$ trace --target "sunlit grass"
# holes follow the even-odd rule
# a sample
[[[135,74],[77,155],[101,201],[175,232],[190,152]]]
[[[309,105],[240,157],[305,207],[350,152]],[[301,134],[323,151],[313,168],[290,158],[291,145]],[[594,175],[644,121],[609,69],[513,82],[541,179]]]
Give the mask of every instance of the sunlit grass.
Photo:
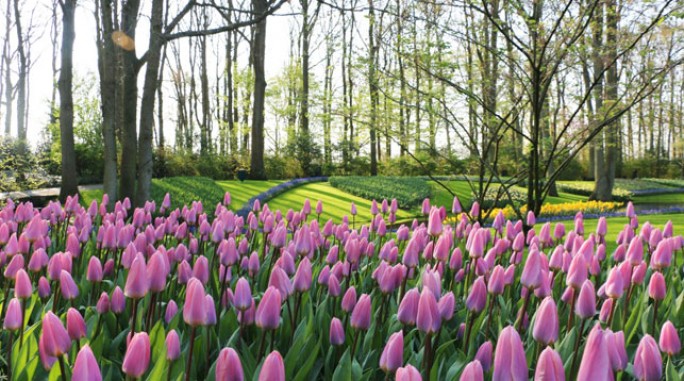
[[[282,180],[270,180],[266,181],[250,180],[246,180],[243,182],[236,180],[229,180],[225,181],[215,181],[224,191],[230,192],[231,196],[231,209],[235,210],[239,209],[251,198],[283,182]]]

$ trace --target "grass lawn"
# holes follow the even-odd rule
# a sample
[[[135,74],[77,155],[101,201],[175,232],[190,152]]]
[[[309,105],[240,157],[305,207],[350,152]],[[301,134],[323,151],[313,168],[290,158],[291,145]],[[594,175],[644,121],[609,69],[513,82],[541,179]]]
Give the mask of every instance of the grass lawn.
[[[352,201],[356,204],[358,212],[356,219],[356,223],[366,223],[370,221],[370,214],[371,200],[367,200],[350,194],[333,187],[328,182],[318,183],[306,184],[290,190],[282,194],[267,202],[271,210],[281,210],[284,214],[288,209],[300,210],[305,200],[310,199],[312,206],[314,210],[318,200],[323,201],[323,212],[321,216],[321,221],[326,221],[331,218],[336,222],[340,222],[344,215],[349,215],[351,223],[350,207]],[[407,211],[399,210],[397,214],[397,221],[413,218],[413,214]]]
[[[680,204],[676,206],[684,206],[684,193],[672,193],[670,194],[649,195],[633,196],[632,198],[634,204]]]
[[[468,182],[460,180],[454,180],[441,182],[449,187],[459,198],[464,208],[469,208],[472,197],[472,192]],[[437,183],[433,181],[428,181],[428,183],[432,188],[433,191],[431,201],[433,205],[440,206],[445,206],[450,212],[453,199],[453,197],[450,193]],[[559,197],[547,197],[546,200],[547,203],[555,204],[579,201],[585,201],[586,197],[563,192],[559,192]],[[515,186],[513,189],[519,192],[526,193],[526,189],[524,188]]]
[[[231,196],[231,209],[236,210],[240,209],[249,199],[283,182],[282,180],[271,180],[267,181],[247,180],[241,182],[237,180],[229,180],[225,181],[215,181],[224,191],[230,192]]]

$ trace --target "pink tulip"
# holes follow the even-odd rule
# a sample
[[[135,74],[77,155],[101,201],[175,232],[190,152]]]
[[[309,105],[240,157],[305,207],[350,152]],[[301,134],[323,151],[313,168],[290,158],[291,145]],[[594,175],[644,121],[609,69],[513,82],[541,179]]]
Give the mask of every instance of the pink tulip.
[[[651,277],[648,287],[649,296],[653,299],[657,301],[661,301],[665,299],[667,293],[667,289],[664,277],[661,272],[654,272]]]
[[[494,380],[528,381],[528,369],[525,355],[525,351],[518,332],[511,326],[507,326],[500,333],[496,346],[494,361],[494,368],[492,378]]]
[[[311,263],[307,257],[304,257],[299,264],[298,269],[295,275],[294,280],[294,289],[298,292],[304,292],[310,289],[312,281],[312,268]]]
[[[204,287],[200,281],[195,278],[191,278],[188,283],[185,301],[183,308],[183,317],[185,322],[192,327],[200,326],[206,324],[206,314],[207,316],[205,301],[205,292]]]
[[[60,275],[60,288],[62,295],[64,299],[71,300],[76,298],[79,294],[79,290],[70,273],[63,269]]]
[[[14,292],[16,297],[20,299],[25,299],[30,298],[33,292],[33,289],[30,278],[24,269],[19,269],[16,274],[15,279],[15,288]]]
[[[466,305],[467,309],[475,313],[481,312],[485,307],[487,300],[487,290],[484,281],[483,277],[478,277],[475,281],[472,286],[469,294],[466,300]]]
[[[411,365],[407,365],[404,367],[398,368],[396,372],[396,381],[423,381],[420,373],[416,368]]]
[[[232,348],[225,348],[220,351],[216,366],[216,381],[244,381],[244,374],[240,359],[236,351]]]
[[[42,321],[42,332],[41,336],[46,354],[53,357],[59,357],[68,352],[71,346],[71,340],[67,331],[64,327],[60,319],[50,311],[48,311]]]
[[[432,208],[429,215],[428,224],[428,234],[433,237],[437,237],[441,235],[443,230],[442,222],[440,214],[438,208]]]
[[[657,344],[651,335],[646,334],[641,340],[637,348],[634,359],[634,374],[637,379],[645,381],[659,381],[662,377],[662,366],[663,368],[662,358]]]
[[[542,267],[542,261],[541,256],[537,250],[531,250],[528,256],[520,278],[520,281],[525,287],[533,289],[539,287],[542,282],[542,276],[544,275]]]
[[[249,308],[252,304],[252,296],[250,287],[248,281],[242,276],[237,282],[235,287],[233,304],[238,310],[243,311]]]
[[[605,285],[605,291],[606,295],[613,299],[619,299],[622,295],[624,291],[624,281],[618,267],[615,267],[610,270]]]
[[[623,332],[619,331],[614,333],[608,329],[605,332],[610,361],[614,372],[624,371],[626,369],[628,361],[625,345]]]
[[[331,320],[329,338],[331,345],[338,346],[344,344],[345,340],[345,336],[344,329],[342,323],[339,319],[335,317]]]
[[[206,314],[205,321],[205,325],[216,325],[217,319],[214,298],[208,293],[205,297],[205,310]]]
[[[677,331],[673,324],[669,321],[666,321],[663,325],[660,333],[659,344],[662,352],[666,353],[670,356],[673,356],[679,353],[681,349],[681,342]]]
[[[580,290],[575,306],[575,313],[582,319],[587,319],[593,317],[596,313],[596,296],[593,284],[590,280],[585,280]]]
[[[420,298],[420,294],[416,287],[406,292],[403,298],[399,305],[397,314],[397,318],[402,324],[411,326],[415,325],[418,311],[418,307]]]
[[[562,359],[558,353],[550,347],[543,350],[538,360],[534,378],[535,381],[565,381],[565,373]]]
[[[264,294],[257,308],[255,319],[257,326],[265,330],[273,330],[277,329],[280,323],[281,300],[281,296],[278,290],[271,285]]]
[[[416,326],[421,332],[428,333],[434,333],[438,331],[441,325],[441,317],[439,312],[438,305],[433,292],[432,292],[427,288],[423,288],[419,298],[416,320]]]
[[[79,351],[72,369],[72,381],[102,381],[102,376],[98,362],[88,344],[86,344]]]
[[[258,381],[285,381],[285,369],[283,359],[281,355],[278,351],[273,351],[268,355],[264,361],[260,371]]]
[[[150,340],[148,334],[145,332],[139,332],[134,334],[127,348],[122,365],[122,369],[125,374],[131,377],[138,378],[142,376],[147,371],[150,360]]]
[[[371,311],[371,300],[369,294],[362,294],[359,298],[358,302],[355,306],[351,316],[351,326],[358,330],[366,330],[370,327]]]
[[[67,312],[67,330],[71,340],[77,341],[86,336],[86,324],[80,312],[73,308],[69,308]]]
[[[4,321],[3,322],[3,328],[7,330],[14,331],[22,328],[23,316],[22,310],[20,302],[17,298],[14,298],[9,301]]]
[[[177,360],[180,356],[180,340],[178,335],[176,331],[172,329],[167,335],[165,340],[166,352],[166,356],[167,360],[172,361]]]
[[[140,255],[133,260],[133,261],[127,277],[124,289],[124,295],[129,298],[136,299],[140,299],[147,295],[150,287],[150,281],[144,259]]]
[[[459,381],[480,381],[484,380],[483,368],[480,362],[475,360],[466,365],[460,377]]]
[[[533,337],[538,342],[545,345],[550,345],[558,340],[559,325],[557,308],[553,299],[550,295],[542,301],[536,312],[533,330]]]
[[[102,281],[103,277],[103,271],[102,266],[100,260],[96,256],[92,256],[89,261],[86,277],[88,281],[93,282],[98,282]]]
[[[443,295],[440,299],[438,303],[438,308],[442,321],[450,321],[454,314],[455,300],[454,293],[451,291]]]
[[[485,341],[479,348],[475,356],[475,360],[479,361],[481,365],[484,372],[488,372],[492,365],[493,347],[491,341]]]
[[[581,381],[608,380],[613,380],[612,368],[605,333],[601,328],[598,322],[588,336],[576,380]]]
[[[566,285],[570,286],[576,289],[579,289],[587,278],[588,276],[588,270],[586,262],[582,255],[575,255],[572,259],[570,266],[568,270],[568,274],[566,280]]]
[[[165,321],[168,325],[171,321],[176,315],[178,311],[178,307],[175,301],[174,300],[170,300],[167,305],[165,312]]]
[[[403,363],[403,351],[404,343],[402,331],[398,331],[390,336],[385,347],[384,348],[380,358],[380,367],[385,373],[395,372]]]
[[[157,251],[151,256],[147,266],[147,272],[149,276],[149,286],[150,291],[157,293],[164,291],[166,287],[166,279],[169,272],[169,269],[164,259],[164,256],[161,252]]]

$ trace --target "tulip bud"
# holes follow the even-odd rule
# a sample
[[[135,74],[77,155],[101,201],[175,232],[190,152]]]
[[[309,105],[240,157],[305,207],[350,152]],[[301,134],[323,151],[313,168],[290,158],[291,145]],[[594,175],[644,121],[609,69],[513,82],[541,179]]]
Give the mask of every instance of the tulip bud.
[[[285,381],[285,369],[283,359],[278,351],[272,351],[266,358],[263,363],[259,376],[258,381]]]
[[[358,330],[366,330],[370,327],[371,311],[371,301],[370,296],[366,294],[362,294],[359,299],[353,310],[351,317],[351,326]]]
[[[491,367],[492,362],[493,346],[491,341],[485,341],[479,348],[475,356],[475,360],[479,361],[482,366],[484,372],[488,372]]]
[[[19,300],[16,298],[14,298],[9,301],[4,321],[3,322],[3,328],[7,330],[14,331],[22,328],[23,315],[21,306]]]
[[[494,380],[503,380],[528,381],[528,369],[525,355],[525,351],[522,342],[518,333],[512,326],[508,326],[501,331],[496,346],[494,361],[494,368],[492,378]]]
[[[76,298],[79,294],[79,290],[70,273],[63,269],[60,275],[60,288],[62,295],[64,299],[71,300]]]
[[[102,377],[99,365],[91,349],[87,343],[79,351],[72,369],[72,381],[102,381]]]
[[[563,363],[561,357],[555,350],[550,347],[545,348],[538,359],[534,381],[565,381],[565,373]]]
[[[271,285],[264,294],[257,308],[255,319],[257,326],[265,330],[274,330],[278,328],[280,322],[281,300],[281,296],[278,290]]]
[[[150,357],[150,340],[148,334],[145,332],[139,332],[134,334],[127,348],[122,365],[122,369],[125,374],[131,377],[138,378],[142,376],[146,371],[149,365]]]
[[[538,342],[545,345],[550,345],[558,340],[559,323],[556,305],[552,297],[548,296],[542,301],[536,313],[533,329],[533,338]]]
[[[150,285],[150,281],[144,260],[141,256],[137,256],[133,261],[127,277],[124,289],[124,295],[133,299],[139,299],[144,297],[148,293]]]
[[[15,279],[15,288],[14,292],[16,297],[20,299],[26,299],[30,297],[33,292],[33,288],[30,279],[28,275],[24,269],[19,269],[16,274]]]
[[[42,321],[42,331],[40,340],[42,341],[46,354],[53,357],[59,357],[68,352],[71,346],[71,340],[67,331],[64,327],[60,319],[50,311],[48,311]]]
[[[397,381],[423,381],[420,372],[416,368],[411,365],[406,365],[406,367],[402,367],[397,369],[395,379]]]
[[[605,332],[601,328],[598,322],[591,331],[588,337],[582,357],[577,377],[577,381],[609,380],[613,378],[612,369]],[[612,301],[612,299],[607,299],[607,301]]]
[[[357,297],[355,288],[352,286],[348,288],[343,297],[341,304],[343,310],[348,313],[352,312],[356,304],[356,301]]]
[[[178,335],[176,331],[172,329],[167,335],[165,340],[166,350],[166,356],[167,360],[172,361],[177,360],[180,356],[180,340]]]
[[[651,277],[648,288],[649,296],[656,301],[660,301],[664,300],[667,293],[666,283],[662,273],[658,272],[654,272]]]
[[[338,318],[334,317],[331,321],[330,328],[329,339],[332,346],[338,346],[344,344],[345,340],[345,336],[344,329],[341,322]]]
[[[380,367],[384,372],[388,373],[396,371],[403,363],[403,346],[404,348],[403,332],[399,331],[391,335],[387,342],[386,346],[384,348],[380,358]]]
[[[575,307],[575,313],[582,319],[587,319],[593,317],[596,313],[596,297],[594,288],[593,283],[589,280],[585,280],[581,288]]]
[[[646,334],[641,340],[637,348],[634,359],[634,375],[638,380],[651,381],[657,381],[662,379],[662,368],[663,367],[662,358],[657,344],[653,338],[650,335]]]
[[[438,331],[441,325],[441,317],[439,313],[437,302],[435,298],[434,293],[427,288],[423,288],[418,304],[418,310],[416,320],[416,325],[421,332],[428,333],[434,333]]]
[[[478,277],[475,281],[472,286],[469,294],[466,300],[466,307],[471,311],[475,313],[481,312],[485,307],[487,299],[487,292],[483,277]]]
[[[460,377],[459,381],[480,381],[484,380],[483,368],[480,362],[475,360],[467,364],[464,369]]]
[[[73,308],[69,308],[67,312],[67,330],[71,340],[77,341],[86,336],[86,325],[84,320],[81,314],[77,310]]]
[[[232,348],[225,348],[220,351],[216,366],[216,380],[243,381],[244,379],[244,374],[240,359],[236,351]]]
[[[204,287],[200,281],[195,278],[191,278],[188,283],[185,301],[183,308],[183,313],[184,321],[189,325],[193,327],[204,325],[206,324],[206,314],[207,316],[205,301],[205,292]]]
[[[110,300],[109,296],[106,292],[102,292],[98,301],[96,305],[96,309],[99,315],[100,314],[104,314],[108,312],[109,312],[111,306],[110,304]]]
[[[420,293],[415,287],[406,293],[400,303],[397,314],[397,318],[402,324],[411,326],[415,324],[418,311],[418,306],[420,298]]]
[[[660,333],[659,344],[662,351],[670,356],[673,356],[679,353],[681,349],[681,343],[676,329],[670,321],[666,321],[663,325]]]
[[[102,266],[100,260],[96,256],[92,256],[89,261],[87,271],[87,275],[86,277],[88,281],[93,282],[98,282],[102,281],[103,277],[103,271]]]

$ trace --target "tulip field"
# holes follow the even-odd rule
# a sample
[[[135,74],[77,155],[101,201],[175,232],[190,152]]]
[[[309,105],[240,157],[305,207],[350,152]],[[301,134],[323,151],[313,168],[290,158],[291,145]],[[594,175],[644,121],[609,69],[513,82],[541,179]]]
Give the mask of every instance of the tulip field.
[[[228,192],[216,206],[195,202],[177,207],[168,194],[158,206],[153,201],[135,209],[127,199],[107,210],[107,196],[82,207],[77,197],[35,208],[29,203],[6,202],[0,211],[1,304],[0,373],[9,380],[252,380],[269,381],[292,380],[542,380],[680,380],[684,375],[680,337],[684,324],[684,241],[680,227],[670,221],[652,224],[628,203],[625,218],[586,220],[580,211],[571,222],[538,222],[531,211],[524,221],[507,220],[500,209],[492,224],[483,226],[469,218],[479,214],[477,202],[466,212],[456,197],[450,210],[422,201],[422,219],[397,226],[398,200],[372,201],[370,223],[360,223],[353,202],[341,218],[325,220],[326,203],[307,200],[296,210],[274,210],[256,200],[246,218],[231,211],[231,196]]]

